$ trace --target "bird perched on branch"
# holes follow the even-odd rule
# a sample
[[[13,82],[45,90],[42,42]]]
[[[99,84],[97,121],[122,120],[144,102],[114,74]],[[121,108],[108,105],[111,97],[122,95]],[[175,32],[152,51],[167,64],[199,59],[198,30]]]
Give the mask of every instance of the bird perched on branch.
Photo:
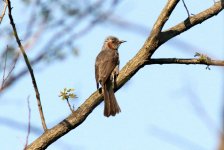
[[[116,84],[116,78],[119,72],[119,56],[118,49],[121,43],[125,42],[127,41],[120,40],[114,36],[110,36],[105,39],[102,49],[96,58],[95,67],[95,75],[97,87],[98,90],[99,88],[99,82],[101,86],[102,86],[104,98],[104,104],[105,102],[104,109],[104,116],[108,117],[110,116],[114,116],[121,111],[114,94],[113,88],[113,84],[112,83]]]

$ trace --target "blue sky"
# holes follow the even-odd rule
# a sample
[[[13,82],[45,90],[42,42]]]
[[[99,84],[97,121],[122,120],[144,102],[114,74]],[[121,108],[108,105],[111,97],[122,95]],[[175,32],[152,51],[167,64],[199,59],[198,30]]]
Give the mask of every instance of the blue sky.
[[[221,130],[221,117],[223,102],[223,68],[211,66],[211,70],[205,70],[206,66],[194,65],[151,65],[143,68],[115,94],[122,111],[117,117],[104,118],[103,113],[103,104],[98,106],[81,125],[64,136],[48,147],[48,150],[76,149],[89,150],[134,150],[139,149],[144,150],[149,149],[160,150],[165,148],[168,150],[191,149],[211,150],[217,148],[219,137],[217,130]],[[148,30],[148,33],[142,34],[136,34],[129,30],[118,28],[107,23],[99,25],[92,30],[86,35],[76,41],[79,51],[79,57],[68,56],[65,60],[54,63],[45,69],[41,67],[34,68],[36,78],[40,92],[47,125],[51,128],[70,114],[67,104],[58,97],[59,93],[64,87],[71,88],[75,88],[75,92],[78,97],[74,103],[76,108],[86,100],[96,89],[95,85],[94,68],[95,58],[101,49],[104,39],[109,35],[114,35],[127,42],[122,45],[119,50],[121,64],[121,68],[136,54],[146,40],[151,28],[156,20],[166,1],[146,1],[123,0],[119,5],[114,14],[132,22],[145,26]],[[220,14],[197,26],[167,42],[158,49],[153,56],[153,58],[190,58],[194,57],[195,52],[201,52],[207,54],[215,59],[224,59],[223,50],[224,46],[223,42],[224,36],[224,14],[222,11]],[[1,101],[0,118],[5,118],[17,121],[21,123],[27,124],[28,118],[27,104],[26,99],[30,94],[31,111],[31,124],[41,130],[42,129],[36,102],[35,96],[31,82],[30,76],[28,74],[4,93],[0,98]],[[26,131],[12,127],[7,126],[0,119],[0,131],[2,136],[0,144],[0,149],[22,149],[24,145],[26,136]],[[181,2],[180,2],[167,23],[164,28],[166,29],[184,20],[188,16]],[[213,0],[208,1],[193,1],[185,1],[191,14],[195,14],[213,5]],[[17,9],[18,2],[12,2],[14,7],[13,11],[15,22],[20,22],[21,9]],[[36,133],[31,131],[30,142],[39,137],[42,133]],[[188,43],[188,46],[181,45],[179,41]],[[18,27],[18,33],[22,32]],[[31,51],[28,55],[32,55]]]

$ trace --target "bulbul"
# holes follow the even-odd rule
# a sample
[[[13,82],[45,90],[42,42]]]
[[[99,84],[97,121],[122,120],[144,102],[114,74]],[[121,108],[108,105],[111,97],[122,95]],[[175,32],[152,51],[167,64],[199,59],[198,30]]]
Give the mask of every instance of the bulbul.
[[[95,67],[95,74],[97,89],[99,89],[99,82],[101,86],[102,86],[104,98],[104,116],[108,117],[110,116],[114,116],[121,111],[114,94],[113,88],[113,84],[112,83],[116,84],[116,78],[119,73],[119,56],[118,49],[121,43],[125,42],[127,41],[120,40],[114,36],[110,36],[105,39],[102,49],[96,58]]]

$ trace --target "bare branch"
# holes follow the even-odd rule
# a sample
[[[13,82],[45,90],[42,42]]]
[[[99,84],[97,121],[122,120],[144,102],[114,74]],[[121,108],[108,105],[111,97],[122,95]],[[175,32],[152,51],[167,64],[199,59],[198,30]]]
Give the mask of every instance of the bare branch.
[[[0,89],[0,93],[4,90],[5,86],[6,88],[7,86],[10,81],[8,83],[7,80],[9,78],[13,71],[17,62],[18,58],[17,56],[16,59],[14,59],[12,66],[8,73],[6,77],[5,78],[5,74],[6,60],[7,59],[6,57],[5,60],[5,64],[4,68],[3,77],[2,84]],[[7,51],[6,52],[6,56],[7,58]]]
[[[223,10],[224,4],[223,0],[221,0],[221,1],[214,4],[213,6],[206,10],[200,13],[190,17],[184,21],[171,28],[167,30],[162,32],[160,36],[160,44],[162,44],[167,41],[176,36],[186,31],[192,27],[203,22],[204,21],[216,15]]]
[[[205,65],[209,66],[207,65],[220,66],[224,66],[224,61],[222,60],[215,60],[205,61],[198,59],[194,59],[188,58],[190,59],[173,58],[159,58],[157,59],[151,59],[145,62],[145,65],[160,64],[160,65],[165,64],[185,64],[187,65],[192,64],[196,64],[194,65],[198,64]]]
[[[22,52],[18,51],[13,59],[13,62],[12,67],[7,76],[5,79],[5,83],[4,84],[0,89],[0,93],[8,87],[14,83],[14,82],[20,80],[18,79],[22,77],[28,72],[30,71],[26,69],[28,68],[26,68],[22,69],[18,74],[14,75],[9,78],[9,77],[14,69],[18,59],[19,59],[20,55],[20,53]],[[43,30],[43,26],[42,24],[39,28],[27,42],[28,43],[24,44],[24,49],[27,49],[32,47],[35,42],[39,39],[40,35]],[[30,63],[32,67],[33,66],[42,59],[45,55],[44,54],[46,53],[42,52],[44,53],[38,54],[40,55],[36,57],[33,61],[31,59]],[[10,78],[9,79],[9,80],[6,79]]]
[[[7,2],[5,2],[4,7],[2,13],[0,17],[0,25],[4,17],[7,7],[8,3],[7,5]]]
[[[21,71],[16,75],[10,77],[10,79],[9,77],[11,73],[14,69],[16,64],[16,62],[15,62],[7,77],[6,78],[6,80],[3,86],[3,87],[0,88],[0,93],[6,88],[12,84],[12,83],[16,81],[23,76],[28,72],[27,69],[24,69]],[[7,80],[8,77],[9,79]]]
[[[66,101],[71,112],[72,114],[74,111],[74,110],[71,105],[68,99],[66,99]]]
[[[42,125],[45,131],[47,130],[47,127],[45,121],[43,112],[41,103],[40,96],[37,85],[33,71],[32,67],[31,66],[28,58],[25,52],[24,48],[21,43],[19,37],[17,33],[16,27],[14,22],[13,19],[11,12],[11,2],[10,0],[6,0],[6,1],[8,5],[8,14],[10,21],[10,23],[13,29],[14,35],[16,39],[16,41],[22,53],[28,69],[31,76],[32,82],[35,90],[37,102],[38,104],[38,108],[39,110],[42,123]]]

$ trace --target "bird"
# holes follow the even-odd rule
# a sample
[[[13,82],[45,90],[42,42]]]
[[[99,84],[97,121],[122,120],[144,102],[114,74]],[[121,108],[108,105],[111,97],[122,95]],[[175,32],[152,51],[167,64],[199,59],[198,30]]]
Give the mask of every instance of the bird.
[[[99,84],[100,84],[103,90],[104,102],[104,116],[108,117],[113,116],[114,116],[122,111],[121,110],[118,104],[114,93],[113,86],[113,84],[115,88],[116,84],[116,77],[118,76],[119,72],[119,56],[118,49],[120,45],[127,41],[121,40],[114,36],[108,36],[105,40],[102,49],[98,55],[97,55],[95,63],[95,76],[97,89],[99,89],[99,92],[103,92],[99,88]]]

